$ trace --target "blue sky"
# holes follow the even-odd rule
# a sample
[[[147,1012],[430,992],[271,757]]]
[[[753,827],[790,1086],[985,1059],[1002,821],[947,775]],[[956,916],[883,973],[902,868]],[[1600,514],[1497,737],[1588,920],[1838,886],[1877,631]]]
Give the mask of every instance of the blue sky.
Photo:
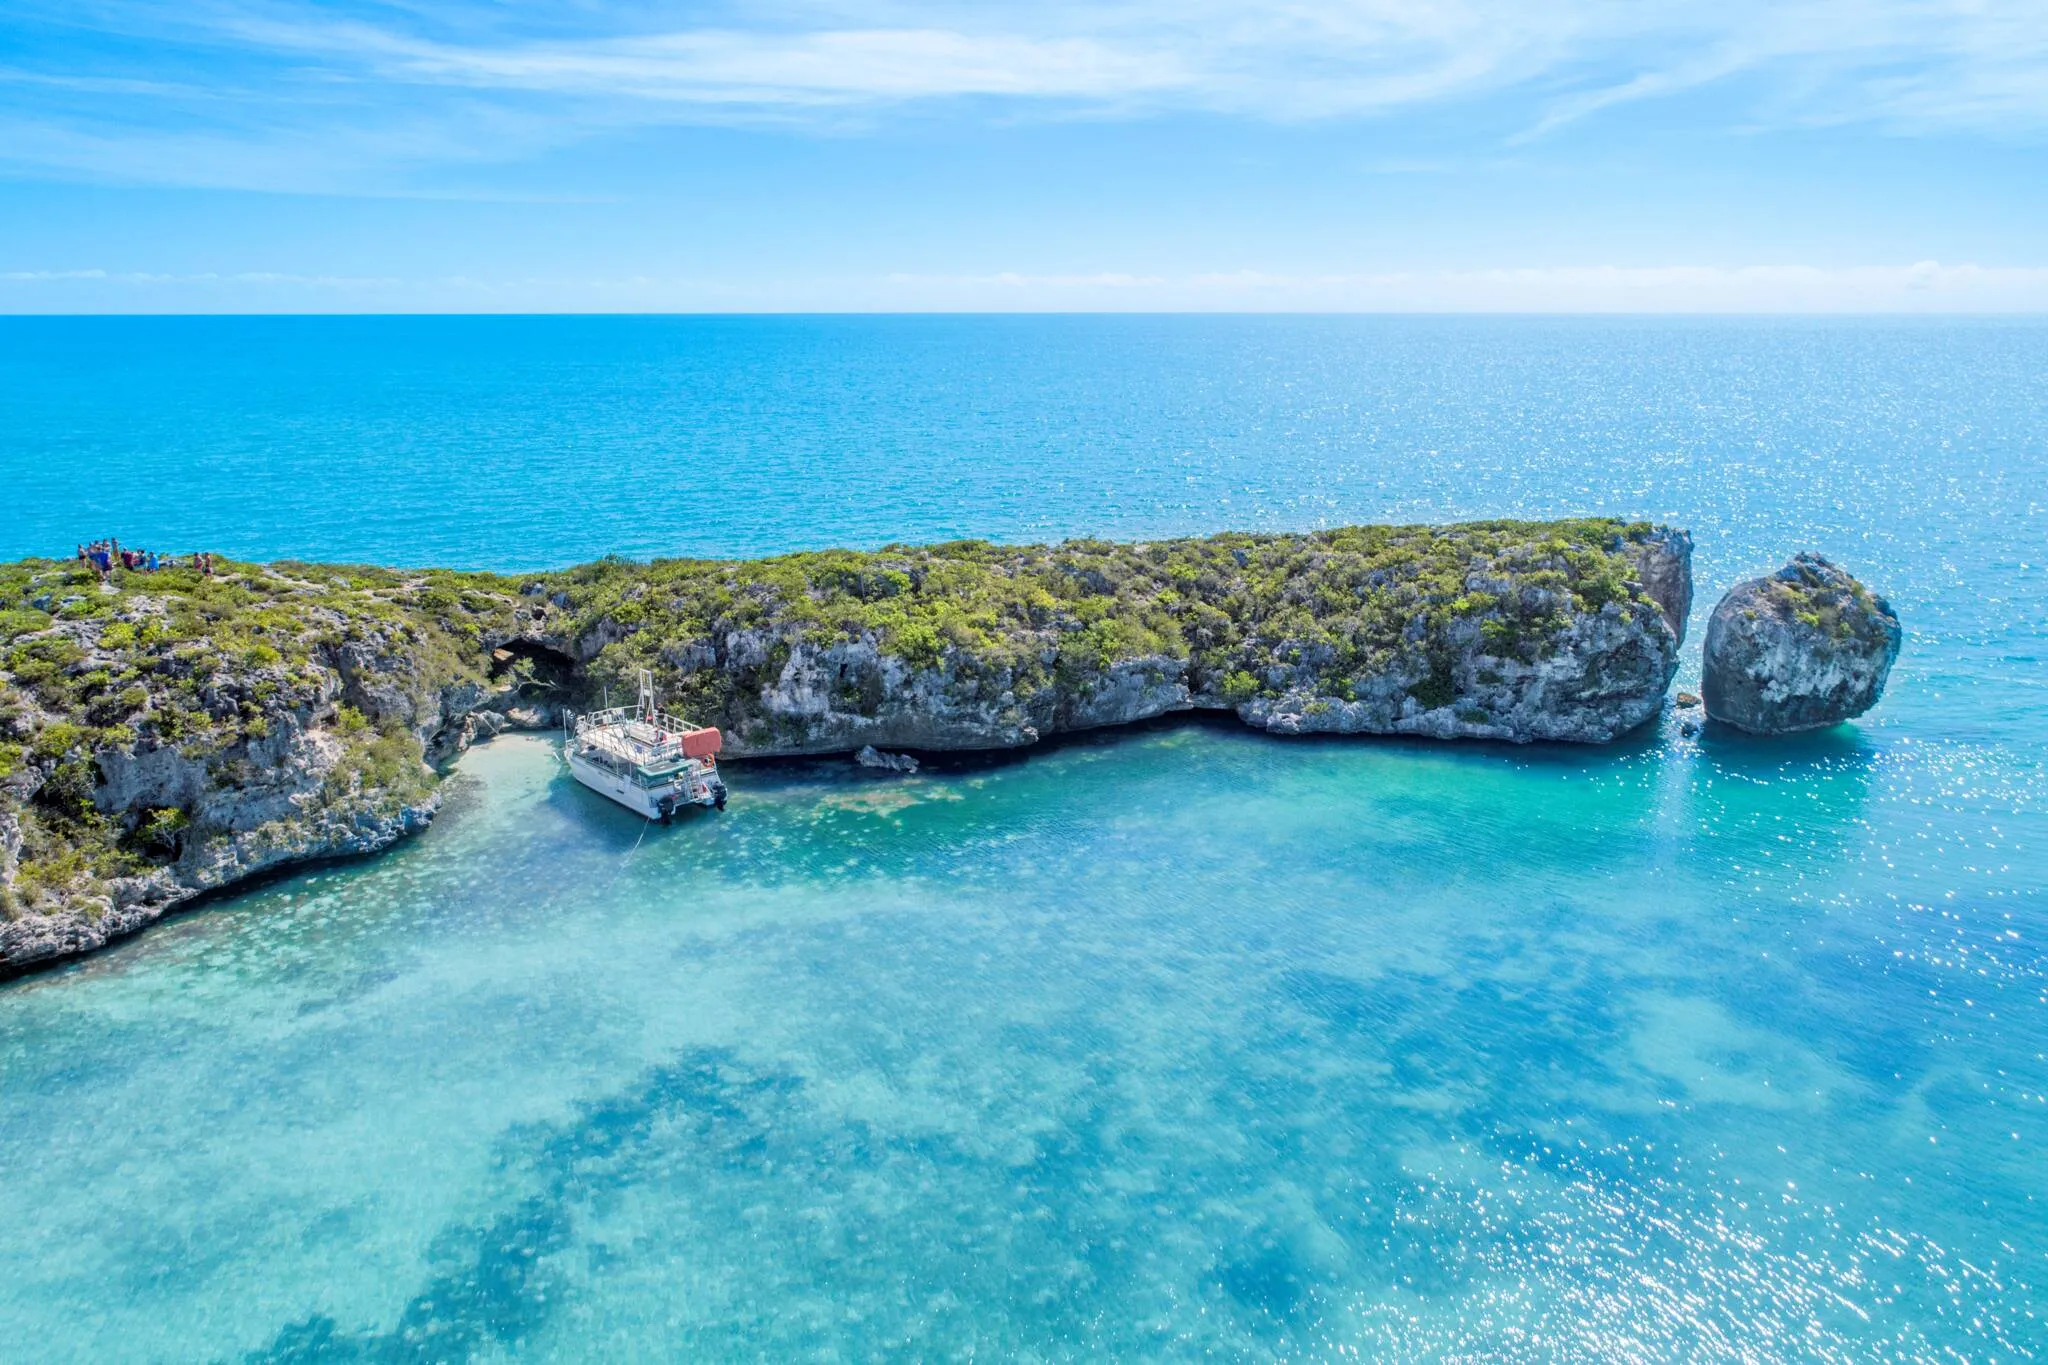
[[[2048,4],[2041,0],[1731,0],[1658,4],[1603,0],[996,3],[848,0],[747,5],[449,0],[0,0],[0,311],[1002,309],[2048,310]]]

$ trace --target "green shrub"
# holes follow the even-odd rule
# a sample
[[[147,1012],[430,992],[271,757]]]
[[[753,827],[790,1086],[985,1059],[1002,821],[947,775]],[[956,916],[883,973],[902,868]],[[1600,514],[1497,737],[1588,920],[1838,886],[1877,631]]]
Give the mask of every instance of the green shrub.
[[[45,612],[30,608],[0,609],[0,642],[10,641],[21,635],[45,629],[52,623],[53,618]]]
[[[137,841],[147,849],[172,857],[179,853],[184,835],[190,824],[190,816],[180,808],[167,807],[150,810],[138,824],[136,834]]]
[[[62,604],[57,614],[63,620],[82,620],[99,618],[111,614],[114,609],[114,599],[96,594],[90,594]]]
[[[62,691],[66,671],[85,657],[84,651],[70,639],[60,636],[40,636],[30,638],[11,649],[6,657],[6,668],[20,684],[39,690]]]
[[[98,822],[98,812],[93,799],[94,777],[92,765],[89,760],[81,758],[59,762],[51,768],[43,784],[35,794],[35,803],[67,824],[89,826]]]
[[[16,883],[17,893],[22,900],[32,905],[45,897],[60,897],[89,875],[90,865],[83,849],[76,847],[61,847],[43,856],[23,859],[18,867]]]
[[[87,738],[87,731],[79,725],[64,721],[58,721],[46,726],[33,737],[32,751],[38,758],[49,759],[61,758],[82,743]]]
[[[1447,658],[1437,657],[1431,660],[1430,672],[1421,682],[1409,688],[1409,692],[1425,710],[1434,710],[1451,704],[1458,696],[1450,662]]]
[[[923,622],[906,622],[892,630],[889,643],[894,652],[914,667],[920,669],[935,668],[942,662],[944,643],[936,627]]]

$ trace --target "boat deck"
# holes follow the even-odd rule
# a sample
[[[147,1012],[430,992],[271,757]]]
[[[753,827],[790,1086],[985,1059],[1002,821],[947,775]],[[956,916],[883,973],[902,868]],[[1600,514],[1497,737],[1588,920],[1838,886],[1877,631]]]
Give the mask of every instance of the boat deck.
[[[622,707],[584,717],[578,726],[577,739],[635,768],[668,769],[688,761],[713,762],[709,755],[692,760],[685,750],[685,738],[699,729],[660,711],[644,718]]]
[[[610,707],[574,718],[574,739],[565,738],[564,757],[577,781],[645,817],[667,822],[679,805],[725,807],[728,792],[717,770],[716,757],[723,743],[717,728],[696,726],[658,708],[650,670],[640,671],[638,703],[631,707]]]

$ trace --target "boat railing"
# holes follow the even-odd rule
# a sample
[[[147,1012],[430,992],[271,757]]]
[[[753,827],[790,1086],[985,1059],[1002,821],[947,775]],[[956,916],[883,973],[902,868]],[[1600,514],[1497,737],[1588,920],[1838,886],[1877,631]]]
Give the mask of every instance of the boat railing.
[[[700,729],[681,718],[665,712],[637,707],[613,707],[576,717],[577,737],[637,765],[663,764],[684,758],[684,736]],[[691,761],[709,766],[715,762],[709,756]]]

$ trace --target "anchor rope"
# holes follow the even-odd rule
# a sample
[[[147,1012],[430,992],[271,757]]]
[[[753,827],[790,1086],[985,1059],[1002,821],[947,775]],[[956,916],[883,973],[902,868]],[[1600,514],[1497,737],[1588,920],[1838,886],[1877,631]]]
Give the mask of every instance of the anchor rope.
[[[643,818],[642,828],[634,843],[621,860],[612,877],[601,894],[607,896],[623,875],[645,838],[648,828],[656,822],[650,818]],[[564,766],[567,767],[568,718],[565,712],[563,729],[564,733],[564,746],[558,753]]]
[[[624,874],[645,838],[648,828],[655,823],[652,819],[643,819],[643,826],[633,845],[623,857],[613,876],[606,886],[602,895],[607,896]]]

